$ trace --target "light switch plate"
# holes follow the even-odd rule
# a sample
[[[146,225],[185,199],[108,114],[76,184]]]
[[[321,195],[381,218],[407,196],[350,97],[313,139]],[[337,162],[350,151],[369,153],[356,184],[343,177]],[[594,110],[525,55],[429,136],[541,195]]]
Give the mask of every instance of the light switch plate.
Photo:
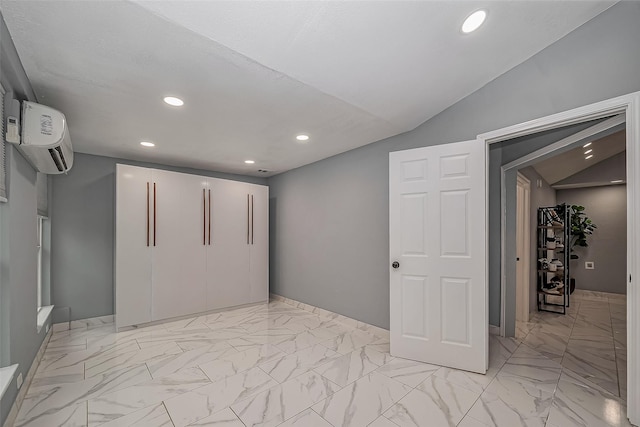
[[[585,269],[591,269],[591,270],[595,268],[594,262],[592,261],[589,261],[585,262]]]

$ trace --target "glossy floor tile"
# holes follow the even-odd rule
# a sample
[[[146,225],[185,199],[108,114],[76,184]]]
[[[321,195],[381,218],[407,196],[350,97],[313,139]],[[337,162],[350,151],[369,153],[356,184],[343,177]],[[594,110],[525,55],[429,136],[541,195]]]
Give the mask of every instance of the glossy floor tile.
[[[626,352],[626,296],[622,295],[588,291],[576,290],[571,296],[571,303],[566,316],[543,312],[534,312],[530,323],[518,322],[517,337],[526,345],[593,383],[597,384],[616,396],[626,399]]]
[[[626,371],[626,306],[618,299],[589,294],[573,302],[569,316],[536,316],[533,321],[518,326],[518,338],[490,337],[490,369],[483,375],[391,357],[388,331],[304,304],[282,300],[115,333],[111,317],[73,323],[70,331],[56,328],[17,418],[16,426],[23,427],[254,427],[350,427],[457,426],[461,427],[514,426],[628,426],[621,373]]]

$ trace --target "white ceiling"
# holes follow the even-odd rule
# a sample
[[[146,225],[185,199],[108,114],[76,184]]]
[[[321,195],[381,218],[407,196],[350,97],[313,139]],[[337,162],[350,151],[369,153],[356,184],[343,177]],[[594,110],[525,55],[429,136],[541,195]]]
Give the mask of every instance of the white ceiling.
[[[542,161],[533,165],[536,170],[545,180],[548,184],[554,184],[574,175],[579,172],[593,166],[598,163],[626,150],[626,130],[620,130],[620,131],[593,141],[589,147],[583,149],[582,142],[578,147]],[[594,154],[591,159],[585,160],[585,151],[589,149],[593,150],[588,154]]]
[[[67,117],[75,150],[81,152],[252,175],[262,168],[270,171],[267,176],[294,168],[412,129],[569,33],[615,3],[587,1],[430,1],[420,2],[282,1],[34,1],[0,0],[0,8],[39,101],[62,111]],[[475,33],[465,36],[458,30],[464,18],[479,7],[488,9],[488,21]],[[176,109],[162,103],[165,94],[183,97],[186,106]],[[305,144],[294,142],[296,133],[307,132],[312,138]],[[140,147],[140,140],[151,140],[157,145],[153,150]],[[257,161],[255,165],[244,165],[245,158]]]

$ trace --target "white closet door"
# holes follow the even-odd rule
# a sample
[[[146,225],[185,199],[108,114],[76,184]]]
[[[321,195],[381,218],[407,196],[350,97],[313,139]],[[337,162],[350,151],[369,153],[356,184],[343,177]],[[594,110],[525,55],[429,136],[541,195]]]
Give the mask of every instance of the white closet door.
[[[151,288],[152,272],[151,263],[152,251],[150,235],[152,227],[152,181],[150,169],[118,164],[116,168],[116,218],[115,261],[115,319],[117,328],[137,324],[151,322]]]
[[[206,228],[205,196],[206,178],[181,173],[153,170],[153,180],[155,184],[155,214],[156,226],[153,232],[153,271],[152,314],[153,320],[163,319],[205,311],[206,307]]]
[[[253,185],[251,189],[251,208],[252,219],[251,223],[250,266],[250,302],[254,303],[268,300],[269,292],[269,198],[268,187],[259,185]]]
[[[207,246],[207,299],[207,309],[214,309],[245,304],[249,302],[250,287],[249,266],[250,218],[250,201],[248,185],[240,182],[216,179],[209,179],[212,196],[212,206],[211,210],[212,218],[211,244]]]

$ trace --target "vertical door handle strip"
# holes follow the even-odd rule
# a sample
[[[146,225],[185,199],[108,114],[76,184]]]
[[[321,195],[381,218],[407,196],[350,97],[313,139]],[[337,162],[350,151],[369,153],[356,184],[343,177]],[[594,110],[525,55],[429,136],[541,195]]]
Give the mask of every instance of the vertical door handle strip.
[[[211,245],[211,191],[209,188],[208,193],[209,198],[208,201],[209,214],[208,219],[208,244]]]
[[[249,209],[249,194],[247,194],[247,244],[249,244],[250,226],[250,222],[249,224],[250,219],[249,217],[250,213]]]
[[[147,182],[146,185],[146,246],[149,247],[150,243],[150,193],[149,182]]]
[[[154,215],[153,226],[153,245],[155,248],[156,244],[156,232],[157,206],[157,197],[156,184],[154,181],[153,188],[153,193],[154,197],[153,204],[154,210],[153,217]]]
[[[203,187],[203,235],[203,245],[206,245],[206,191]]]
[[[251,243],[253,246],[254,242],[254,195],[251,195]]]

